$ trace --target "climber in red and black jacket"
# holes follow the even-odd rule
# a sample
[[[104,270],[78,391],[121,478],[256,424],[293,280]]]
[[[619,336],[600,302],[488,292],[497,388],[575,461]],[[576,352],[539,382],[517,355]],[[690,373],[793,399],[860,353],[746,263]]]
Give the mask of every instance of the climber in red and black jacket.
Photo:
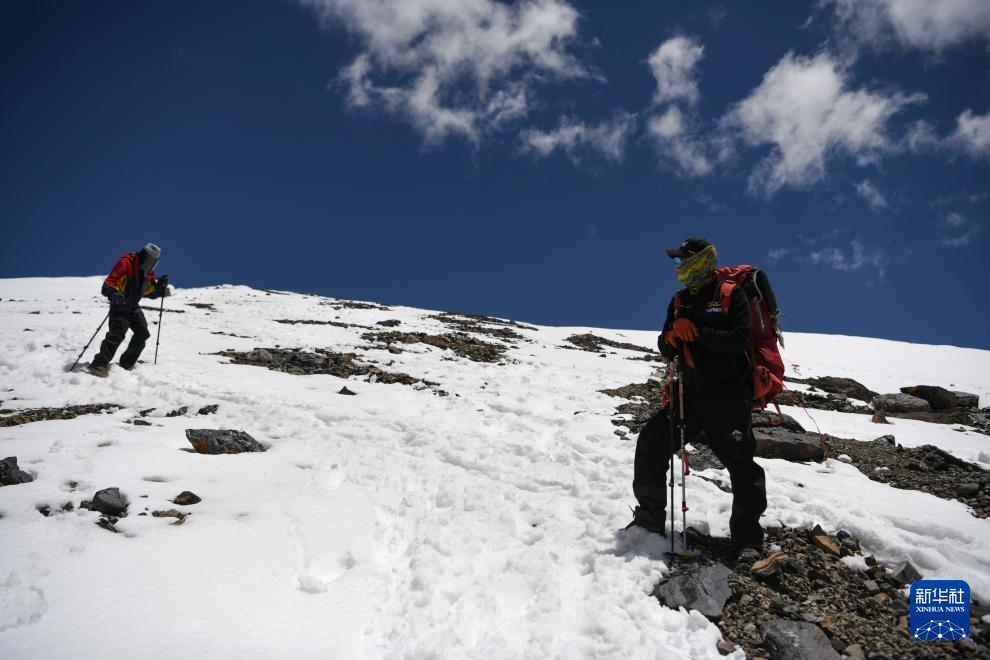
[[[110,300],[109,329],[98,354],[89,367],[89,373],[106,378],[109,364],[123,340],[129,328],[132,332],[131,341],[119,361],[120,366],[128,370],[133,368],[150,335],[144,315],[139,306],[142,297],[153,299],[169,295],[167,274],[156,279],[154,270],[161,257],[161,250],[156,244],[148,243],[141,251],[124,254],[117,262],[102,286],[102,294]]]

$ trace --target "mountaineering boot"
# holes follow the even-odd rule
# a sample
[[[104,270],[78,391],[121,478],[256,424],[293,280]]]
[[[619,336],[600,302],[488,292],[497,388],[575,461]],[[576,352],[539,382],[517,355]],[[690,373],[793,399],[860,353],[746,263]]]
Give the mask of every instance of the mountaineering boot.
[[[623,529],[627,530],[633,527],[638,527],[652,533],[658,534],[666,538],[665,521],[664,517],[657,518],[654,514],[649,512],[642,507],[637,506],[633,511],[633,520]]]
[[[91,364],[87,370],[89,374],[99,377],[104,378],[108,377],[108,372],[107,367],[102,365],[96,364]]]

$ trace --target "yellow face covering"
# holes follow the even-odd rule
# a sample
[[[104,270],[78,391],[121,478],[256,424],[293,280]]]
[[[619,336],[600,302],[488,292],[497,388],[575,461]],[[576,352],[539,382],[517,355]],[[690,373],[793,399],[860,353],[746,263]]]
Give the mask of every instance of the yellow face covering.
[[[682,285],[688,288],[693,295],[714,279],[717,262],[717,253],[714,245],[710,245],[700,252],[685,259],[675,267],[678,279]]]

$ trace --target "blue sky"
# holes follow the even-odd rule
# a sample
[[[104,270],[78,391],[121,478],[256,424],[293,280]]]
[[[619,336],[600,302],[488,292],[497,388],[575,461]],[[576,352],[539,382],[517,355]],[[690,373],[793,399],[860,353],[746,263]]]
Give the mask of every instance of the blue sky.
[[[784,328],[990,348],[989,315],[979,283],[986,280],[990,179],[990,5],[982,0],[954,0],[937,5],[903,0],[742,3],[601,3],[553,0],[523,2],[412,0],[274,0],[270,2],[6,2],[0,5],[0,159],[1,277],[105,273],[118,255],[152,240],[164,247],[163,267],[178,287],[235,283],[509,317],[539,323],[654,328],[677,284],[663,249],[697,234],[717,243],[722,263],[752,263],[768,270],[784,309]]]

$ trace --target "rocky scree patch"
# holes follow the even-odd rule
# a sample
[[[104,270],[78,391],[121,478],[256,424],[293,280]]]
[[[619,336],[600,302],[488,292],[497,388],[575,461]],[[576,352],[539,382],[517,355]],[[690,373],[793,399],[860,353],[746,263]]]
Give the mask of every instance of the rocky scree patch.
[[[18,411],[12,410],[4,410],[0,412],[8,415],[0,418],[0,427],[7,427],[48,420],[70,420],[82,415],[101,414],[114,411],[123,407],[115,404],[103,403],[105,404],[91,404],[70,406],[58,408],[54,407],[22,410]]]
[[[600,337],[591,333],[577,334],[566,338],[565,340],[580,349],[588,352],[603,353],[603,346],[614,348],[659,355],[655,350],[638,345],[611,340],[606,338]]]
[[[520,324],[514,321],[504,320],[481,315],[443,312],[439,314],[427,316],[427,319],[440,321],[457,332],[486,335],[504,340],[515,341],[527,341],[525,337],[512,329],[538,330],[532,327]]]
[[[737,559],[729,539],[715,538],[688,529],[689,547],[700,552],[702,561],[676,563],[670,576],[658,584],[653,594],[665,604],[691,606],[691,601],[671,603],[664,585],[680,576],[693,575],[709,582],[699,589],[700,595],[729,593],[720,609],[713,610],[712,598],[703,599],[704,613],[718,625],[724,637],[718,648],[726,654],[738,645],[749,657],[794,658],[838,658],[840,653],[852,658],[931,658],[990,657],[990,631],[980,620],[990,609],[974,599],[971,605],[972,631],[969,640],[933,643],[913,639],[909,631],[908,587],[922,576],[909,564],[887,568],[871,556],[863,557],[858,540],[843,530],[832,536],[817,526],[813,529],[767,528],[767,553],[753,563]],[[778,647],[787,629],[803,640],[804,653],[790,655]],[[850,568],[841,558],[861,556],[865,571]],[[711,571],[710,566],[720,566],[728,569]],[[818,645],[825,639],[829,646]]]
[[[355,353],[338,353],[324,349],[316,349],[312,352],[299,349],[269,348],[256,348],[251,351],[245,352],[231,350],[223,351],[216,354],[231,359],[231,363],[258,366],[295,375],[329,374],[342,378],[349,378],[353,376],[366,376],[369,381],[391,384],[415,385],[419,383],[434,387],[439,384],[402,373],[389,373],[368,363],[359,361]]]
[[[895,437],[890,435],[868,442],[829,437],[832,456],[846,456],[850,460],[838,459],[852,464],[872,480],[888,484],[895,488],[915,490],[929,493],[943,499],[958,500],[971,507],[975,516],[979,518],[990,518],[990,473],[978,466],[962,460],[936,447],[929,445],[913,448],[906,448],[896,443]]]
[[[459,356],[478,362],[496,363],[500,361],[507,350],[506,346],[483,341],[473,337],[466,333],[454,333],[443,335],[432,335],[421,332],[382,331],[361,334],[362,339],[371,342],[384,344],[386,349],[392,352],[401,352],[401,346],[421,343],[433,346],[444,350],[449,350]]]

